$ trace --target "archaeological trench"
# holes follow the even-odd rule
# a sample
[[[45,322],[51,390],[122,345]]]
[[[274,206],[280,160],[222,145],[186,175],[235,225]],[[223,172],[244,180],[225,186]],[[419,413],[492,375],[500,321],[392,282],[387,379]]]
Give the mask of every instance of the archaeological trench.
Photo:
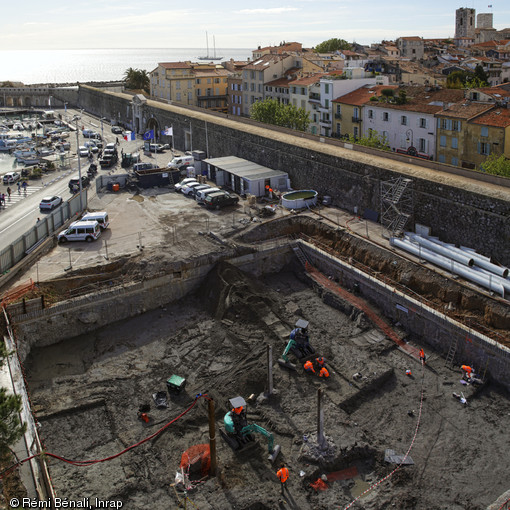
[[[179,259],[148,253],[69,275],[64,279],[41,283],[24,302],[8,307],[45,451],[73,460],[108,460],[80,467],[50,457],[46,459],[56,495],[74,500],[87,497],[121,501],[124,508],[271,509],[275,508],[458,509],[484,509],[505,497],[510,469],[509,331],[510,317],[508,302],[434,271],[423,264],[313,218],[299,215],[255,225],[238,234],[212,237],[210,254]],[[246,448],[234,452],[220,436],[230,399],[240,395],[247,401],[247,420],[266,429],[282,449],[274,465],[268,459],[268,441],[262,434]],[[309,321],[310,342],[316,353],[324,356],[331,375],[327,380],[305,373],[295,357],[297,371],[282,368],[278,363],[297,319]],[[176,481],[182,455],[188,448],[209,443],[208,398],[215,404],[217,476],[209,476],[194,464],[188,492]],[[183,391],[168,394],[168,408],[156,408],[152,394],[166,390],[166,381],[174,374],[186,379]],[[485,384],[462,386],[460,364],[472,363]],[[288,494],[282,499],[275,472],[282,460],[289,468]],[[322,396],[324,442],[317,439],[318,389]],[[273,394],[268,395],[268,344],[272,349]],[[423,346],[429,359],[423,367],[412,353]],[[386,457],[390,449],[406,459],[403,465]],[[139,418],[139,408],[148,405],[148,424]],[[468,404],[462,405],[453,393],[464,395]],[[454,361],[444,364],[454,345]],[[152,440],[142,441],[163,428]]]

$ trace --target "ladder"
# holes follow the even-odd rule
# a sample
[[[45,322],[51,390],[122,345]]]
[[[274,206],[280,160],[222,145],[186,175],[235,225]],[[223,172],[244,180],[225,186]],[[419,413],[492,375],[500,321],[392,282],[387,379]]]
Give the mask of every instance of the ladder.
[[[457,348],[459,337],[456,335],[452,340],[449,349],[445,362],[445,366],[452,368],[453,363],[455,356]]]

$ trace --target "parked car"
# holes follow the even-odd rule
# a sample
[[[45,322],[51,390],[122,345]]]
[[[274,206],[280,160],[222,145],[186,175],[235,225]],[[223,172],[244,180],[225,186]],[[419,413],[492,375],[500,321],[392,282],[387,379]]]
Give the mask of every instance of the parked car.
[[[62,197],[58,196],[53,196],[43,197],[39,205],[40,212],[41,211],[42,212],[46,210],[50,210],[50,211],[56,207],[58,207],[62,202]]]
[[[3,177],[3,184],[12,184],[18,181],[21,177],[20,173],[16,172],[7,172]]]
[[[111,132],[114,134],[121,134],[123,133],[123,129],[119,126],[112,126],[111,128]]]
[[[174,185],[174,188],[176,192],[180,192],[183,187],[189,183],[193,182],[197,182],[195,178],[186,178]]]
[[[211,188],[211,186],[206,184],[201,184],[200,186],[194,187],[190,194],[195,200],[196,198],[196,196],[199,191],[201,191],[206,190]]]
[[[150,152],[162,152],[165,150],[165,146],[161,144],[150,144]]]
[[[82,157],[88,157],[90,153],[90,151],[88,147],[84,146],[79,146],[78,151],[79,156]]]
[[[68,184],[71,193],[75,192],[74,193],[79,191],[79,182],[80,182],[78,177],[71,179],[70,180]],[[82,176],[81,179],[82,184],[82,188],[86,187],[90,184],[90,179],[86,176]]]
[[[181,190],[184,195],[188,196],[192,196],[193,192],[193,190],[196,186],[197,187],[202,185],[198,182],[196,181],[186,184]]]
[[[98,148],[94,141],[89,141],[84,143],[84,147],[87,147],[91,152],[96,153],[97,153],[99,149]]]
[[[95,132],[89,129],[83,129],[82,131],[82,135],[86,138],[91,138],[92,134],[96,133]]]
[[[207,195],[204,200],[204,202],[207,208],[213,209],[213,208],[217,210],[223,207],[230,205],[234,205],[238,203],[239,199],[237,196],[229,194],[228,192],[222,191]]]

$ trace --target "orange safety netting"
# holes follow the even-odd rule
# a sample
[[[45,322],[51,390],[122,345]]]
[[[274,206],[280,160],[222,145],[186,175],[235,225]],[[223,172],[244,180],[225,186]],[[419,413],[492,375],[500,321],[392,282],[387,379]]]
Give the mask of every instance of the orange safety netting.
[[[11,302],[16,300],[20,298],[26,294],[34,288],[35,284],[31,278],[28,283],[17,286],[1,296],[0,307],[4,307]]]
[[[328,485],[320,478],[319,478],[314,482],[309,485],[316,491],[321,491],[326,490],[328,489]]]
[[[184,471],[190,473],[194,473],[200,471],[201,477],[207,476],[209,472],[211,463],[210,448],[209,444],[198,444],[200,445],[195,445],[187,449],[181,456],[180,468]]]

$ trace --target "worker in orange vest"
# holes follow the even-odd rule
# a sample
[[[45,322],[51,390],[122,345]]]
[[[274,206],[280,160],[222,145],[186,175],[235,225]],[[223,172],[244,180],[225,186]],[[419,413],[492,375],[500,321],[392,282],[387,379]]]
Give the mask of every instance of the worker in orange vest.
[[[243,406],[239,406],[241,407],[234,408],[233,411],[235,414],[239,415],[241,414],[243,410]]]
[[[315,373],[314,366],[313,368],[313,363],[309,360],[304,363],[304,368],[306,372]]]
[[[323,367],[325,362],[324,358],[321,356],[317,358],[316,359],[316,360],[318,364],[319,367]]]
[[[322,366],[319,373],[319,376],[322,377],[328,378],[329,376],[329,372],[326,367]]]
[[[287,486],[285,484],[289,477],[289,470],[286,468],[284,463],[281,463],[280,468],[277,472],[277,476],[279,479],[281,483],[281,492],[282,496],[284,494],[284,490]]]
[[[462,364],[461,369],[463,372],[463,377],[468,379],[469,380],[471,378],[473,370],[472,367],[464,365],[463,366]]]
[[[424,364],[425,364],[425,354],[423,348],[421,348],[419,352],[420,361]]]

